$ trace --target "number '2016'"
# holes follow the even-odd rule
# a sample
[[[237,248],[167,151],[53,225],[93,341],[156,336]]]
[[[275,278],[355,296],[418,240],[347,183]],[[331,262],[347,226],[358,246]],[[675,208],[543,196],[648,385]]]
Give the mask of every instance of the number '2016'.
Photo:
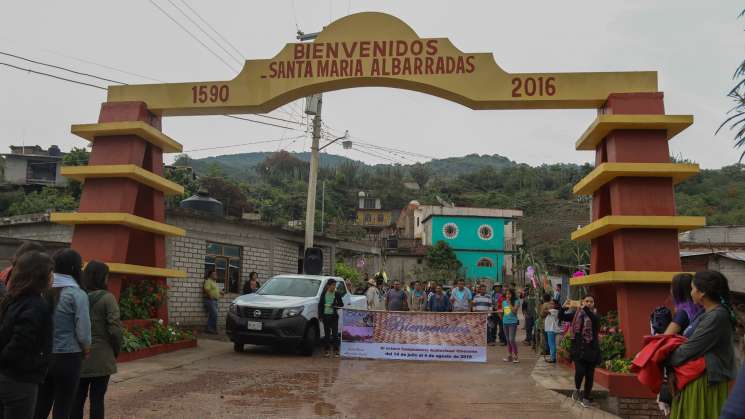
[[[193,103],[204,103],[226,102],[229,98],[229,89],[228,85],[214,85],[208,86],[206,85],[192,86],[192,95]]]
[[[512,97],[521,97],[526,96],[530,97],[535,96],[552,96],[556,94],[555,77],[550,77],[546,78],[542,77],[535,77],[537,78],[530,77],[524,78],[516,77],[511,80],[513,88],[512,91]]]

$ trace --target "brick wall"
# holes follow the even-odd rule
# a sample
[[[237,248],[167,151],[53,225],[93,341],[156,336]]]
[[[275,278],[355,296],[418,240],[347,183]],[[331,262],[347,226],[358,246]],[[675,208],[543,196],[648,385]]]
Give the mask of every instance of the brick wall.
[[[167,237],[166,242],[166,266],[187,272],[187,278],[168,278],[169,290],[168,297],[169,319],[182,325],[194,325],[201,326],[206,323],[206,314],[203,307],[202,285],[204,274],[204,265],[207,243],[211,242],[239,246],[241,250],[241,284],[247,280],[250,272],[257,271],[261,283],[278,274],[296,273],[299,253],[303,240],[303,233],[256,225],[241,221],[196,215],[172,210],[167,213],[166,223],[186,229],[186,237]],[[70,243],[74,227],[49,223],[47,214],[0,218],[0,237],[50,241]],[[321,238],[318,242],[324,253],[323,274],[332,275],[336,242]],[[220,299],[218,325],[224,325],[228,305],[239,295],[231,292]],[[359,245],[347,244],[354,253]],[[361,254],[367,254],[370,250],[360,249]]]
[[[608,410],[624,419],[645,419],[664,418],[664,416],[658,407],[657,401],[653,399],[631,398],[608,397],[607,404],[608,402],[607,410]]]

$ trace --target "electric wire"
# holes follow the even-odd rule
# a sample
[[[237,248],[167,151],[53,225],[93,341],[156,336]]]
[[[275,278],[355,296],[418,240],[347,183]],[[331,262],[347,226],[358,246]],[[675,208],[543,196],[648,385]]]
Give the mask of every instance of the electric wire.
[[[18,55],[0,51],[0,54],[8,56],[36,64],[45,66],[101,80],[117,83],[124,85],[128,85],[128,83],[107,78],[88,73],[80,72],[69,68],[32,59]],[[18,66],[12,64],[0,62],[0,64],[16,69],[50,77],[69,82],[97,88],[104,90],[108,88],[93,84],[67,78]],[[290,129],[297,130],[297,129],[271,123],[226,115],[226,116],[244,120],[249,122],[278,127],[285,129]],[[286,119],[271,116],[264,114],[254,114],[257,116],[294,124],[301,126],[306,126],[303,123]]]
[[[172,0],[166,0],[177,10],[198,29],[213,42],[224,52],[232,59],[236,61],[239,65],[243,66],[244,59],[237,58],[229,51],[209,33],[197,22],[191,17],[180,7]]]
[[[34,70],[13,65],[8,63],[0,62],[0,66],[1,65],[24,71],[57,79],[81,85],[92,87],[103,90],[109,90],[105,87],[92,84],[63,77],[47,73]]]
[[[182,3],[190,10],[205,24],[221,39],[237,53],[241,57],[245,60],[245,55],[233,44],[210,24],[207,20],[202,17],[200,13],[199,13],[186,2],[186,0],[181,0]]]
[[[239,71],[235,68],[206,44],[189,30],[174,18],[165,10],[158,5],[154,0],[149,0],[149,2],[168,18],[171,21],[178,26],[192,38],[200,44],[229,68],[233,71],[237,72]]]
[[[126,84],[126,83],[115,80],[102,77],[94,75],[87,73],[81,72],[64,67],[35,60],[21,56],[2,51],[0,51],[0,54],[11,57],[21,60],[36,64],[53,68],[69,72],[75,74],[97,79],[114,83],[122,84]]]
[[[223,115],[230,118],[242,120],[251,122],[264,125],[272,126],[285,129],[296,131],[305,132],[304,130],[296,129],[298,128],[288,127],[283,125],[275,124],[267,122],[254,120],[248,118],[236,116],[234,115]]]
[[[183,152],[194,152],[212,150],[231,148],[268,143],[278,142],[285,141],[289,139],[297,139],[303,136],[295,136],[297,137],[275,139],[267,140],[262,140],[251,142],[246,143],[236,144],[221,146],[208,147],[193,149],[186,150]]]

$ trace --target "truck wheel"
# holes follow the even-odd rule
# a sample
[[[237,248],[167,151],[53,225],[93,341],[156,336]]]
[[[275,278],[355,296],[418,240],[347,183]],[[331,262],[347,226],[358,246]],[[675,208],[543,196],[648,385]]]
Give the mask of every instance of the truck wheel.
[[[312,356],[318,341],[318,327],[316,324],[312,324],[307,327],[302,341],[300,347],[300,351],[302,355],[308,356]]]
[[[237,353],[243,353],[244,351],[244,344],[240,343],[234,342],[234,351]]]

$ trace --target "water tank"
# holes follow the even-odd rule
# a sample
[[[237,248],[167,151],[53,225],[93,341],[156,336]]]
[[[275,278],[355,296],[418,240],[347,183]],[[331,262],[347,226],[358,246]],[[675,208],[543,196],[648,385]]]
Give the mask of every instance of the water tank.
[[[48,155],[51,156],[61,156],[61,151],[57,145],[51,145],[48,149]]]
[[[179,206],[182,208],[200,212],[216,216],[223,216],[223,204],[219,201],[210,197],[208,191],[204,190],[199,190],[196,195],[190,197],[180,202]]]

